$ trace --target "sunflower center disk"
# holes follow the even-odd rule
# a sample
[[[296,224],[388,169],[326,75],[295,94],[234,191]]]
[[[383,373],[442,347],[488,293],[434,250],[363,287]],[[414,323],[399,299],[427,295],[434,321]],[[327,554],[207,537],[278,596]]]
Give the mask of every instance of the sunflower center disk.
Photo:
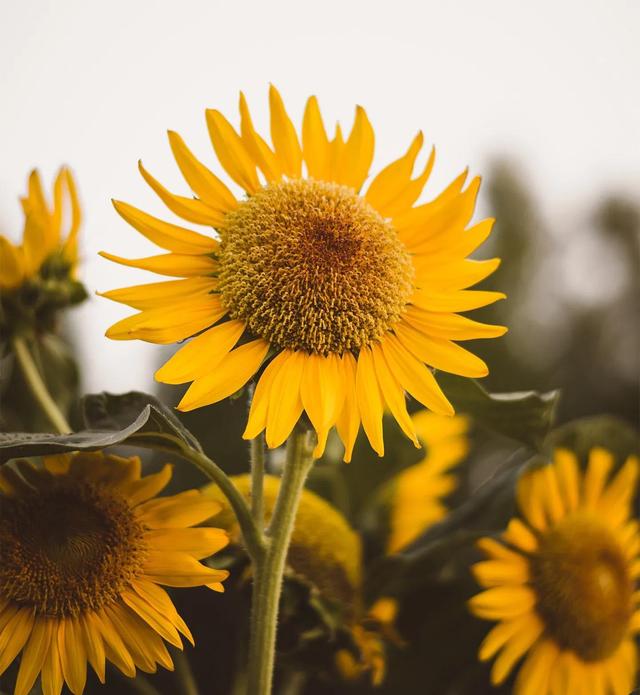
[[[48,491],[17,499],[6,498],[0,510],[0,594],[16,603],[34,607],[40,615],[55,617],[73,616],[84,610],[95,610],[116,599],[121,589],[140,572],[145,552],[143,537],[144,530],[125,501],[115,498],[92,486],[74,481],[72,485],[54,482]]]
[[[380,337],[400,315],[412,291],[413,267],[409,256],[392,226],[352,189],[340,185],[310,180],[292,180],[265,186],[227,216],[221,234],[220,288],[223,300],[233,318],[244,320],[253,334],[268,341],[277,347],[323,354],[357,349]]]
[[[611,531],[595,518],[583,513],[569,516],[543,537],[539,551],[532,559],[532,579],[538,598],[537,609],[551,633],[562,647],[573,651],[586,661],[597,661],[605,658],[614,652],[626,634],[631,616],[633,585],[628,572],[626,559]]]

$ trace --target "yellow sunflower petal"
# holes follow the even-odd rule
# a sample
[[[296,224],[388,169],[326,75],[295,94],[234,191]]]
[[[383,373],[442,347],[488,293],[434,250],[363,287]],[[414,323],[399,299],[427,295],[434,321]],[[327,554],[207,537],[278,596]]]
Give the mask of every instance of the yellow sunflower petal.
[[[41,679],[42,691],[43,695],[60,695],[64,682],[60,656],[57,641],[54,637],[55,632],[52,629],[52,634],[49,643],[49,647],[42,668]]]
[[[409,209],[419,196],[433,166],[435,154],[433,150],[424,171],[416,180],[411,179],[416,159],[422,147],[424,140],[423,133],[419,132],[412,142],[406,154],[383,169],[372,181],[365,195],[368,202],[385,217],[392,217]]]
[[[517,484],[516,495],[519,507],[523,515],[532,528],[544,531],[547,527],[547,522],[545,514],[544,497],[544,490],[541,486],[544,474],[539,468],[535,468],[525,471],[520,477]]]
[[[184,383],[204,376],[211,370],[215,369],[239,340],[245,329],[244,321],[231,320],[218,325],[197,336],[177,351],[155,374],[155,379],[163,383],[174,384]]]
[[[531,650],[527,659],[520,670],[514,688],[514,695],[539,695],[542,693],[547,693],[551,672],[558,656],[558,649],[552,641],[548,640],[544,640],[540,642]]]
[[[490,537],[484,537],[477,541],[476,546],[490,557],[496,560],[511,561],[517,563],[523,560],[523,556],[520,554],[508,548],[502,543]]]
[[[412,440],[416,448],[422,448],[418,440],[414,424],[407,411],[404,391],[390,370],[379,343],[374,343],[371,348],[374,370],[381,393],[388,408],[408,438]]]
[[[575,510],[579,503],[580,492],[579,487],[580,476],[577,459],[574,453],[565,449],[559,449],[554,452],[554,459],[556,471],[561,492],[565,506],[568,512]]]
[[[300,394],[300,386],[306,360],[309,356],[302,351],[292,351],[286,350],[282,353],[281,363],[273,378],[271,386],[271,396],[268,406],[266,432],[266,443],[271,448],[275,448],[281,445],[289,435],[302,413],[303,406]]]
[[[329,180],[330,150],[330,143],[324,126],[316,97],[312,95],[307,102],[303,120],[302,139],[303,154],[309,176],[317,180]]]
[[[286,361],[287,357],[285,353],[281,352],[271,360],[258,380],[252,399],[247,425],[243,435],[243,439],[253,439],[265,429],[267,422],[268,405],[271,400],[271,388],[276,374],[282,364]]]
[[[127,607],[122,604],[117,603],[105,608],[105,612],[114,628],[121,637],[136,666],[147,673],[155,673],[157,669],[149,642],[150,634],[143,629],[140,629],[140,620],[135,618]]]
[[[87,661],[82,628],[77,618],[68,617],[59,622],[57,638],[63,675],[73,695],[81,695],[86,683]]]
[[[473,614],[478,617],[490,620],[497,620],[513,618],[530,612],[537,600],[534,591],[526,586],[501,586],[491,588],[476,595],[469,600],[469,606]]]
[[[479,647],[478,656],[479,660],[486,661],[490,659],[513,637],[519,632],[527,627],[532,619],[532,615],[525,614],[517,618],[500,622],[490,630]]]
[[[493,685],[498,685],[504,682],[516,663],[532,646],[537,641],[544,629],[543,623],[532,612],[525,627],[519,630],[506,644],[496,659],[492,668],[491,675],[491,681]]]
[[[82,219],[82,213],[77,192],[76,186],[73,175],[69,168],[64,167],[64,178],[69,196],[71,208],[71,221],[70,228],[63,246],[63,254],[69,261],[73,263],[77,262],[78,252],[78,234]]]
[[[225,570],[214,570],[203,565],[187,553],[150,550],[147,556],[144,570],[145,576],[153,581],[172,587],[182,587],[199,586],[206,582],[222,581],[227,578],[229,573]]]
[[[260,186],[255,165],[248,153],[241,138],[223,115],[218,110],[206,110],[206,119],[211,141],[219,161],[232,179],[248,193],[254,193]]]
[[[11,288],[20,284],[25,276],[25,264],[21,249],[15,246],[7,239],[0,234],[0,267],[2,271],[0,274],[0,288]]]
[[[295,128],[286,112],[281,96],[275,87],[271,84],[269,92],[269,99],[271,118],[271,136],[275,152],[284,173],[291,178],[299,178],[301,174],[302,152],[298,139]]]
[[[229,541],[228,533],[221,529],[209,527],[204,528],[156,528],[146,532],[145,538],[151,547],[169,551],[186,552],[197,559],[201,559],[212,555],[228,545]]]
[[[217,289],[217,280],[210,277],[190,277],[185,279],[173,280],[145,284],[98,293],[98,295],[116,302],[121,303],[136,309],[143,310],[166,306],[168,303],[211,293]]]
[[[395,335],[387,334],[381,343],[383,353],[392,372],[405,390],[426,407],[435,412],[444,415],[454,415],[454,410],[439,386],[430,370],[407,350]]]
[[[194,192],[201,200],[205,204],[216,212],[223,215],[237,207],[238,202],[224,183],[194,156],[179,134],[173,131],[168,131],[169,142],[176,161],[184,177]]]
[[[475,260],[471,259],[442,263],[436,267],[432,266],[421,268],[420,262],[422,258],[414,257],[414,265],[416,272],[416,285],[422,289],[433,289],[440,292],[465,289],[473,286],[485,279],[499,267],[501,260],[497,258],[485,260]]]
[[[182,494],[163,498],[155,498],[138,506],[137,511],[141,520],[151,529],[184,528],[200,523],[213,516],[220,511],[220,504],[199,494],[195,494],[186,498]]]
[[[473,573],[479,583],[484,587],[499,586],[509,584],[523,584],[529,582],[529,572],[528,565],[524,558],[520,558],[520,562],[496,560],[483,561],[475,564],[472,568]]]
[[[138,164],[138,168],[141,174],[147,183],[170,210],[180,217],[188,221],[198,224],[216,227],[224,220],[224,214],[213,209],[200,200],[186,197],[174,194],[169,191],[146,170],[140,161]]]
[[[478,357],[450,340],[430,336],[402,320],[394,325],[394,331],[400,342],[414,355],[421,361],[437,369],[459,375],[474,378],[485,377],[489,372],[486,363]]]
[[[106,336],[114,340],[126,340],[137,339],[160,344],[169,344],[188,338],[217,322],[228,311],[222,305],[218,295],[203,295],[199,298],[175,303],[162,308],[144,310],[139,313],[121,320],[107,329]]]
[[[112,204],[120,216],[143,235],[158,246],[164,249],[178,254],[197,255],[212,253],[216,251],[219,243],[215,239],[179,226],[174,225],[154,217],[124,202],[113,200]]]
[[[604,489],[610,472],[613,466],[613,455],[609,452],[602,448],[596,447],[590,451],[587,469],[583,479],[583,485],[582,504],[587,508],[595,508]]]
[[[160,609],[164,615],[168,617],[181,634],[194,646],[194,640],[191,632],[178,613],[171,599],[165,590],[161,587],[147,580],[141,579],[132,580],[131,585],[138,595],[151,605]]]
[[[623,465],[609,484],[603,494],[600,500],[600,507],[609,511],[616,509],[626,517],[628,506],[635,493],[640,468],[637,456],[629,456]]]
[[[0,674],[2,674],[14,660],[18,654],[22,649],[30,636],[34,625],[34,613],[32,608],[20,608],[11,612],[9,619],[0,635]]]
[[[335,175],[334,180],[339,183],[349,186],[359,191],[368,175],[374,153],[374,133],[365,111],[362,107],[356,106],[356,113],[352,130],[344,145],[343,155],[338,170]]]
[[[122,639],[118,631],[105,611],[102,610],[98,613],[94,614],[93,621],[98,628],[102,637],[107,659],[111,662],[125,675],[132,678],[137,670],[133,658]]]
[[[343,403],[345,387],[343,377],[343,372],[339,356],[330,353],[327,357],[311,354],[306,357],[300,385],[300,395],[302,403],[316,431],[318,441],[313,454],[314,458],[320,458],[324,452],[328,432],[335,423]]]
[[[241,91],[239,106],[241,117],[241,137],[247,151],[263,173],[268,182],[276,181],[282,179],[282,167],[275,154],[259,134],[254,129],[248,106],[243,93]]]
[[[98,626],[95,621],[93,613],[86,613],[80,620],[84,636],[84,643],[88,660],[100,681],[103,685],[105,681],[106,654],[103,640]]]
[[[343,378],[345,387],[344,402],[341,412],[336,423],[337,430],[345,449],[343,460],[348,463],[351,459],[360,424],[360,416],[356,388],[356,375],[357,363],[352,353],[347,351],[341,358],[341,364],[343,371]]]
[[[374,366],[372,353],[370,347],[362,347],[357,360],[356,381],[356,390],[358,406],[364,430],[374,451],[380,456],[384,456],[384,445],[382,425],[383,409],[383,401]]]
[[[35,623],[32,630],[23,652],[14,691],[14,695],[27,695],[31,689],[36,679],[42,668],[49,649],[54,621],[40,618]]]
[[[414,305],[425,310],[435,312],[449,312],[454,313],[468,311],[489,305],[507,297],[504,293],[491,291],[467,290],[456,290],[448,292],[438,292],[432,289],[418,289],[414,293],[410,301]]]
[[[183,397],[177,408],[186,412],[205,405],[209,405],[235,393],[246,384],[259,368],[269,348],[269,344],[265,341],[258,339],[245,344],[229,352],[213,371],[194,381]]]
[[[512,519],[509,523],[506,530],[503,534],[503,539],[515,547],[526,552],[534,552],[538,547],[538,542],[536,537],[527,526],[518,519]]]
[[[157,633],[168,642],[179,649],[182,649],[182,641],[177,630],[170,620],[149,604],[141,597],[133,591],[123,590],[121,594],[122,601]]]
[[[170,253],[138,259],[128,259],[105,252],[98,252],[102,257],[122,265],[150,271],[162,275],[182,277],[206,276],[214,274],[218,264],[209,256],[198,256]]]

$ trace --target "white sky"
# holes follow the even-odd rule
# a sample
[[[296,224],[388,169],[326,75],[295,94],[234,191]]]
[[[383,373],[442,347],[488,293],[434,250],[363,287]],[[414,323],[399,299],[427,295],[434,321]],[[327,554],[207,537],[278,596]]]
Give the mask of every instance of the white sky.
[[[49,181],[60,163],[69,163],[77,175],[85,212],[83,278],[91,292],[160,278],[111,264],[95,255],[100,248],[129,257],[149,255],[155,250],[116,215],[108,201],[114,196],[158,215],[163,207],[136,172],[138,157],[171,189],[187,193],[171,159],[165,129],[177,129],[196,152],[215,169],[202,113],[213,106],[236,118],[238,89],[247,93],[256,125],[265,129],[268,82],[278,85],[293,117],[299,121],[307,94],[317,93],[327,119],[351,124],[354,102],[365,106],[377,132],[376,167],[399,155],[420,127],[439,150],[431,192],[467,166],[481,174],[494,154],[511,153],[524,165],[547,219],[567,219],[569,210],[590,207],[592,197],[613,189],[640,192],[640,0],[538,0],[528,3],[511,0],[353,0],[308,3],[301,0],[173,1],[4,0],[0,5],[0,64],[2,68],[0,119],[0,231],[14,238],[22,228],[17,196],[23,191],[28,171],[37,165]],[[126,313],[125,308],[96,297],[74,313],[83,358],[86,390],[151,388],[151,360],[158,362],[160,348],[139,343],[117,343],[102,337],[106,327]]]

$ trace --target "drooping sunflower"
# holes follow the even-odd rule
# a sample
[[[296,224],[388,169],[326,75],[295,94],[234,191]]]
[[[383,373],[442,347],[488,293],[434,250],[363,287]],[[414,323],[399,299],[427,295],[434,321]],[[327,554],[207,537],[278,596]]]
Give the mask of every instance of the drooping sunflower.
[[[348,637],[348,643],[337,647],[334,657],[337,670],[345,680],[354,680],[367,677],[376,685],[384,679],[386,663],[382,635],[370,619],[365,607],[363,593],[363,558],[361,538],[341,513],[328,502],[305,487],[302,493],[287,558],[287,565],[292,576],[313,587],[332,608],[336,620],[330,631],[335,632],[336,627]],[[212,521],[229,532],[232,543],[241,544],[242,538],[236,518],[227,500],[216,485],[212,484],[203,489],[204,495],[222,505],[223,509]],[[280,478],[267,474],[264,479],[264,507],[266,520],[271,519],[280,486]],[[251,475],[232,476],[233,485],[249,500],[251,487]]]
[[[86,296],[85,288],[74,278],[78,259],[78,234],[81,222],[81,212],[73,176],[68,168],[63,166],[54,180],[52,205],[47,201],[39,174],[35,169],[29,176],[27,195],[21,199],[24,216],[22,243],[15,245],[4,236],[0,236],[0,324],[13,330],[22,325],[41,327],[52,320],[56,310],[82,301]]]
[[[137,669],[154,673],[158,664],[170,669],[173,663],[163,640],[182,649],[181,634],[193,643],[192,635],[161,584],[176,587],[207,586],[219,592],[228,572],[206,567],[197,561],[213,554],[229,543],[226,531],[214,528],[189,528],[216,513],[220,506],[194,489],[174,496],[155,498],[171,479],[171,466],[167,465],[158,473],[141,478],[139,458],[123,458],[98,452],[46,457],[41,468],[24,461],[0,468],[0,675],[22,653],[14,694],[27,695],[40,673],[43,695],[59,695],[65,682],[75,695],[84,692],[88,661],[104,683],[106,659],[131,678]]]
[[[500,622],[488,634],[478,651],[481,661],[497,656],[490,677],[495,685],[503,682],[523,656],[527,655],[515,681],[515,695],[628,695],[636,683],[638,652],[634,637],[640,630],[640,540],[639,525],[631,510],[638,473],[638,460],[631,456],[612,478],[613,456],[603,448],[592,449],[585,474],[580,471],[576,456],[568,450],[556,450],[553,464],[526,474],[519,482],[517,493],[521,517],[512,519],[500,541],[485,537],[478,543],[489,559],[475,565],[473,571],[479,583],[487,589],[470,600],[470,608],[477,617]]]
[[[448,511],[443,499],[456,488],[456,478],[451,471],[467,455],[469,448],[468,430],[470,421],[464,416],[447,417],[424,410],[413,415],[412,420],[419,438],[426,446],[426,453],[423,460],[407,468],[394,477],[391,482],[390,516],[389,521],[390,532],[387,542],[387,551],[392,554],[409,544],[428,528],[445,517]]]
[[[500,260],[471,260],[467,258],[489,235],[494,220],[488,218],[468,228],[480,182],[476,177],[465,189],[466,171],[430,203],[415,205],[435,163],[433,149],[423,169],[414,177],[414,166],[425,139],[419,132],[404,155],[384,168],[362,192],[374,154],[374,133],[364,109],[357,107],[353,128],[345,140],[338,124],[332,139],[327,135],[315,96],[307,101],[300,139],[276,88],[270,87],[271,146],[255,131],[244,96],[240,94],[240,127],[238,132],[217,109],[205,112],[209,133],[219,163],[247,195],[238,200],[224,183],[192,154],[177,132],[169,132],[169,141],[176,161],[195,198],[170,193],[140,164],[140,173],[169,209],[184,220],[214,229],[216,234],[198,232],[160,220],[123,202],[114,202],[117,211],[128,223],[168,253],[135,260],[102,253],[112,261],[180,279],[105,292],[105,296],[140,311],[109,328],[108,337],[167,344],[192,338],[156,374],[157,380],[172,384],[192,382],[177,408],[187,411],[219,401],[239,390],[260,371],[244,437],[253,438],[265,429],[269,447],[281,446],[305,410],[318,435],[315,457],[322,454],[329,430],[336,425],[348,462],[361,422],[374,450],[383,455],[382,414],[386,406],[418,447],[418,439],[405,405],[405,391],[435,412],[450,415],[454,410],[438,385],[430,367],[474,378],[488,374],[487,364],[454,341],[500,336],[506,328],[478,323],[458,313],[487,305],[505,296],[501,293],[468,290],[496,270]]]

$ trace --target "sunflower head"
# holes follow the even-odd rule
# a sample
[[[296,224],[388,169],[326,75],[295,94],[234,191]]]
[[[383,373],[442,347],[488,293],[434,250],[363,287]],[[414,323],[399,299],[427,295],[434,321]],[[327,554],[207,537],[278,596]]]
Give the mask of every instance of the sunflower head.
[[[556,450],[553,464],[527,472],[518,483],[518,503],[522,517],[511,520],[500,542],[486,537],[478,544],[489,558],[473,567],[478,582],[487,589],[470,600],[471,611],[480,618],[501,621],[487,635],[479,651],[483,661],[497,655],[492,671],[493,683],[503,682],[518,660],[528,652],[515,684],[515,695],[582,692],[588,695],[629,692],[635,682],[638,655],[635,637],[640,630],[640,538],[637,519],[630,513],[638,474],[638,460],[631,456],[612,477],[614,458],[607,450],[592,448],[586,472],[581,472],[575,455],[567,450]]]
[[[47,457],[41,467],[22,460],[0,468],[0,675],[22,651],[14,695],[26,695],[41,672],[43,692],[59,695],[64,682],[78,695],[85,689],[87,661],[104,683],[106,659],[128,676],[134,676],[136,668],[153,673],[159,664],[172,669],[172,662],[163,639],[182,649],[181,634],[193,643],[192,636],[161,584],[178,587],[206,585],[219,592],[228,572],[208,568],[197,561],[218,551],[229,542],[225,531],[214,528],[190,528],[215,513],[220,507],[193,490],[171,497],[155,497],[171,479],[170,465],[153,475],[141,477],[139,460],[95,452]]]
[[[70,170],[65,167],[59,171],[54,183],[52,205],[47,201],[38,172],[34,170],[29,177],[27,195],[21,199],[24,216],[22,244],[14,245],[5,237],[0,235],[0,326],[10,333],[36,329],[50,329],[59,309],[82,302],[87,296],[83,285],[74,278],[78,259],[78,233],[81,221],[81,214],[74,180]]]
[[[466,171],[430,202],[417,202],[434,166],[434,150],[418,170],[414,171],[425,138],[419,132],[403,155],[382,169],[363,190],[374,156],[374,132],[364,109],[357,107],[353,127],[345,138],[338,124],[333,135],[327,134],[315,96],[308,99],[299,136],[275,87],[270,88],[271,145],[255,130],[244,95],[240,96],[240,123],[237,129],[217,110],[207,110],[206,118],[213,149],[226,174],[247,193],[237,200],[223,181],[192,154],[180,136],[171,131],[168,138],[178,165],[194,197],[171,193],[140,165],[142,176],[171,211],[183,219],[206,229],[197,231],[153,217],[125,203],[115,202],[116,209],[128,223],[168,253],[132,260],[103,253],[109,260],[179,279],[110,291],[104,295],[140,311],[109,328],[108,337],[170,343],[191,339],[155,375],[165,383],[192,383],[178,407],[187,411],[213,403],[238,391],[253,378],[258,379],[244,437],[252,438],[264,430],[268,447],[280,447],[305,410],[317,434],[316,457],[322,455],[330,428],[336,426],[348,462],[361,424],[373,448],[383,456],[382,413],[387,408],[418,447],[417,433],[405,406],[405,392],[435,412],[450,416],[454,410],[432,374],[437,369],[475,378],[488,374],[486,364],[455,341],[502,336],[505,327],[483,325],[460,314],[504,298],[504,294],[469,289],[495,271],[500,261],[467,259],[490,235],[493,219],[470,225],[479,186],[477,177],[465,188]]]

